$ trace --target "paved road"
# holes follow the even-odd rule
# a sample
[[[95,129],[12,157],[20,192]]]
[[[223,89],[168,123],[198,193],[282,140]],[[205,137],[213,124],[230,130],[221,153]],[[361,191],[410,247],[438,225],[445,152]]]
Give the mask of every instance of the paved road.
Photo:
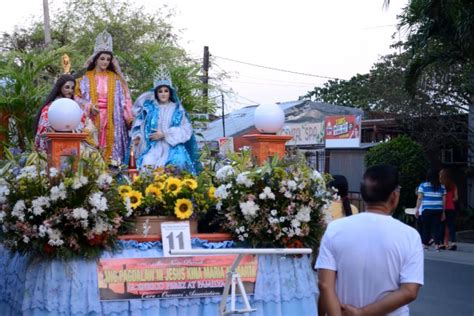
[[[422,288],[418,298],[415,302],[410,305],[411,316],[474,316],[474,244],[459,244],[459,248],[457,252],[449,251],[436,252],[432,251],[425,251],[425,284]]]

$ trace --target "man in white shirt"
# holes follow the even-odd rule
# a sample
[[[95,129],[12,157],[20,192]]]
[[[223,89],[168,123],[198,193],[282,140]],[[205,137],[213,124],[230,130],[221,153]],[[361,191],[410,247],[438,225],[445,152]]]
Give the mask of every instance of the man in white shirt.
[[[395,219],[391,215],[398,205],[400,192],[398,180],[398,171],[393,166],[373,166],[365,172],[361,186],[361,194],[366,206],[366,212],[336,220],[329,224],[322,240],[316,265],[318,271],[321,307],[318,315],[392,315],[409,315],[408,303],[416,299],[420,287],[423,283],[423,249],[419,234],[416,230]]]

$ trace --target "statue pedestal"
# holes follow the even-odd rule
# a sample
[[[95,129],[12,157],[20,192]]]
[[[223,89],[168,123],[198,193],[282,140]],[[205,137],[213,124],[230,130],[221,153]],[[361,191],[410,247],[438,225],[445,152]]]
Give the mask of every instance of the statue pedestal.
[[[74,157],[74,168],[76,167],[80,157],[80,143],[87,138],[87,133],[75,133],[55,132],[53,133],[48,133],[46,134],[48,145],[48,166],[49,168],[53,167],[59,169],[61,169],[62,164],[68,164],[70,157]]]
[[[258,164],[262,164],[269,159],[276,155],[281,158],[285,155],[285,146],[286,142],[292,139],[292,136],[284,135],[262,134],[249,134],[242,137],[249,141],[252,153],[252,154],[256,159]]]

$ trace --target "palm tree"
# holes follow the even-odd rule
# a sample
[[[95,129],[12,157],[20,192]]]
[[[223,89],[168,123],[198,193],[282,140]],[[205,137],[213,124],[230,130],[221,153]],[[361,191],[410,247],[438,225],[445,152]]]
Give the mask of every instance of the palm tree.
[[[0,55],[0,79],[1,83],[0,106],[0,110],[3,126],[0,126],[0,134],[3,134],[3,145],[12,145],[13,141],[17,145],[24,150],[26,146],[27,139],[32,137],[34,133],[32,128],[36,113],[51,87],[53,81],[54,69],[55,64],[59,66],[60,57],[64,51],[62,50],[47,50],[49,51],[27,52],[13,51]]]
[[[414,94],[417,86],[426,71],[431,68],[443,69],[454,65],[465,69],[465,80],[470,101],[468,112],[469,129],[468,134],[468,167],[471,172],[468,173],[468,205],[474,205],[474,175],[472,171],[474,167],[474,0],[411,0],[404,10],[401,16],[400,27],[408,29],[408,37],[405,45],[412,58],[407,70],[405,85],[408,91]],[[388,5],[390,1],[386,0],[384,5]]]

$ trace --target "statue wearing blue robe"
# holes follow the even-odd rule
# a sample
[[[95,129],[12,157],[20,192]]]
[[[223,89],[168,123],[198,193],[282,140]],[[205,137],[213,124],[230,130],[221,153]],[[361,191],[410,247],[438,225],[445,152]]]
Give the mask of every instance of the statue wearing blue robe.
[[[139,144],[135,146],[135,154],[137,166],[140,169],[147,167],[157,168],[172,165],[180,169],[196,174],[200,169],[198,148],[191,123],[172,86],[168,83],[167,87],[170,88],[171,96],[170,101],[166,104],[160,103],[156,100],[154,91],[150,91],[146,92],[139,97],[133,106],[132,111],[135,118],[130,133],[132,141],[138,138],[140,140]],[[151,140],[149,137],[157,131],[163,132],[163,138],[156,140]]]

